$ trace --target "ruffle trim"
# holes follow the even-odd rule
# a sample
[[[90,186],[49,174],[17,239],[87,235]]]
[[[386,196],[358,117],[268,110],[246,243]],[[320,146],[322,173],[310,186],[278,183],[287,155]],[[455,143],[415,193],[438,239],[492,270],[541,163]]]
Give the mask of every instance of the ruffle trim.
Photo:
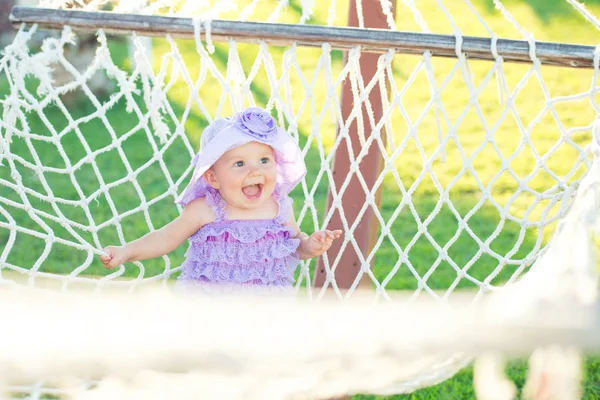
[[[243,243],[254,243],[269,233],[277,235],[285,234],[282,236],[289,241],[294,239],[289,239],[294,233],[293,229],[273,220],[223,220],[225,221],[215,222],[205,225],[189,238],[190,245],[206,242],[210,238],[220,238],[227,235]]]
[[[185,255],[187,260],[199,262],[211,262],[224,263],[232,265],[244,264],[258,262],[263,263],[271,261],[269,260],[282,259],[291,256],[298,258],[295,254],[300,243],[300,239],[290,239],[280,235],[274,236],[251,243],[228,242],[223,240],[208,242],[201,244],[190,246]]]
[[[293,276],[296,269],[299,264],[299,260],[294,257],[289,257],[285,259],[275,259],[268,263],[264,262],[259,262],[247,263],[244,265],[238,264],[212,263],[204,261],[197,261],[187,260],[182,266],[182,273],[179,278],[180,280],[187,281],[207,282],[221,284],[242,284],[246,283],[268,285],[292,285],[295,281]]]

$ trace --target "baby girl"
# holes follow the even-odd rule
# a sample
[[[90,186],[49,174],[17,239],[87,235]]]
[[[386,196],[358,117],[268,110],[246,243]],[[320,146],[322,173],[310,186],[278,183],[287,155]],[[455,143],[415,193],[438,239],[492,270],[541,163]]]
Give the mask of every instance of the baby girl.
[[[294,282],[294,273],[301,260],[319,256],[330,248],[333,241],[341,236],[341,230],[316,232],[309,236],[301,232],[295,219],[289,193],[301,180],[306,172],[303,156],[295,140],[284,130],[278,127],[271,115],[261,108],[248,108],[230,118],[218,118],[206,127],[201,138],[201,150],[193,159],[195,170],[188,186],[176,201],[184,207],[180,216],[165,226],[123,246],[107,246],[101,259],[108,269],[127,262],[159,257],[169,253],[188,240],[190,245],[177,282],[181,285],[208,289],[221,288],[291,288]]]

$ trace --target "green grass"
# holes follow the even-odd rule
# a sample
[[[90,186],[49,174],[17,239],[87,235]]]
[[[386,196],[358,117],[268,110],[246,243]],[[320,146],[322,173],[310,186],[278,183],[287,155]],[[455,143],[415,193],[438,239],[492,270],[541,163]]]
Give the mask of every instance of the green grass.
[[[362,395],[353,396],[353,400],[441,400],[472,399],[476,398],[473,386],[473,375],[472,368],[467,368],[462,370],[452,378],[440,384],[419,390],[413,393],[405,395],[382,396]],[[588,358],[585,364],[584,371],[585,379],[582,387],[583,399],[596,399],[600,398],[600,384],[598,380],[600,373],[600,361],[596,358]],[[519,360],[509,362],[506,369],[507,376],[515,383],[518,389],[517,398],[521,398],[521,391],[525,383],[527,374],[527,362]]]
[[[440,122],[441,140],[435,110],[425,108],[431,97],[431,87],[425,69],[416,70],[422,57],[397,55],[394,60],[393,94],[401,89],[409,79],[415,78],[392,111],[387,152],[391,156],[393,146],[406,146],[394,161],[398,180],[390,171],[384,176],[380,213],[385,222],[394,217],[390,227],[394,242],[386,237],[375,253],[373,274],[389,290],[419,290],[415,273],[430,289],[443,292],[454,286],[471,291],[479,286],[467,279],[458,279],[456,268],[467,268],[470,276],[481,282],[499,268],[491,283],[499,286],[514,276],[527,256],[545,244],[555,225],[550,219],[558,214],[559,206],[548,201],[536,202],[533,195],[520,191],[513,174],[502,170],[502,159],[510,158],[509,169],[520,178],[530,175],[529,188],[538,194],[558,184],[550,171],[567,185],[580,177],[586,168],[578,162],[580,150],[592,141],[589,129],[572,136],[546,159],[547,170],[535,170],[535,153],[545,155],[561,138],[560,123],[565,129],[588,126],[596,116],[589,99],[553,103],[554,114],[546,111],[530,133],[531,141],[515,154],[523,139],[518,124],[527,127],[547,106],[540,79],[552,98],[584,92],[590,88],[592,72],[545,66],[539,75],[532,75],[515,98],[516,114],[499,103],[497,80],[493,74],[478,94],[479,114],[469,103],[468,78],[476,88],[484,83],[494,64],[472,60],[466,78],[459,70],[452,74],[455,59],[433,59],[431,65],[444,114]],[[128,181],[90,198],[101,186],[91,163],[85,163],[74,174],[76,185],[68,175],[50,172],[43,173],[54,197],[71,200],[89,199],[89,216],[82,207],[50,204],[27,194],[32,207],[58,217],[63,216],[84,226],[98,226],[140,205],[142,195],[147,203],[171,189],[163,170],[176,182],[189,166],[190,152],[181,136],[175,136],[165,145],[152,135],[152,122],[126,111],[126,99],[122,97],[105,113],[123,152],[108,147],[113,140],[107,126],[95,113],[97,108],[83,96],[67,105],[72,120],[52,101],[40,112],[25,112],[29,132],[49,138],[60,134],[61,155],[55,143],[13,137],[10,152],[33,164],[37,156],[45,167],[62,168],[77,163],[90,152],[104,150],[93,159],[106,185],[128,176],[128,164],[139,187]],[[191,90],[180,74],[166,93],[172,110],[163,111],[164,121],[172,131],[176,125],[171,114],[181,123],[195,151],[208,114],[230,114],[234,103],[265,105],[274,98],[281,98],[289,120],[278,115],[307,151],[307,190],[314,193],[316,226],[310,211],[305,208],[303,187],[294,191],[295,206],[305,232],[321,228],[329,182],[327,174],[315,183],[321,164],[320,147],[312,133],[318,132],[325,156],[333,150],[337,120],[332,110],[339,100],[327,97],[328,81],[324,72],[315,73],[321,49],[270,47],[267,60],[257,45],[237,44],[241,67],[248,76],[258,58],[258,67],[246,93],[234,98],[224,94],[220,81],[204,69],[210,65],[198,56],[193,41],[175,41],[184,64],[173,59],[171,45],[164,39],[154,39],[154,67],[157,72],[165,62],[167,83],[178,66],[195,84],[204,75],[200,87]],[[0,185],[0,222],[8,222],[7,214],[20,226],[43,233],[50,229],[56,237],[97,247],[139,237],[149,229],[163,226],[179,213],[170,195],[150,206],[146,214],[138,211],[94,233],[74,226],[78,239],[64,227],[44,216],[45,230],[26,213],[6,201],[23,204],[23,199],[11,188]],[[85,265],[84,275],[105,276],[109,274],[95,258],[89,264],[88,253],[57,243],[47,253],[45,240],[19,232],[10,251],[1,246],[9,240],[9,230],[0,226],[0,255],[6,264],[53,274],[70,274]],[[597,44],[600,34],[563,1],[509,1],[505,5],[537,40]],[[488,35],[462,0],[444,2],[455,20],[449,22],[432,0],[422,0],[418,6],[432,33],[453,33],[453,23],[466,35]],[[442,384],[392,399],[472,398],[472,372],[467,369]],[[472,2],[498,37],[522,39],[522,34],[486,1]],[[37,174],[18,161],[0,170],[0,179],[48,194]],[[181,263],[185,249],[184,245],[167,258],[145,261],[142,269],[129,263],[124,277],[154,276]],[[229,44],[217,44],[210,60],[223,77],[238,59],[230,57]],[[600,377],[597,359],[586,362],[585,398],[598,398]],[[513,92],[532,66],[507,64],[502,66],[509,94]],[[419,31],[410,10],[398,3],[396,23],[400,30]],[[112,58],[121,69],[131,68],[123,42],[111,43]],[[343,67],[343,53],[334,49],[330,54],[332,75],[337,80]],[[141,115],[148,113],[140,79],[134,83],[140,93],[131,95]],[[516,362],[509,367],[509,374],[521,387],[526,373],[523,363]],[[329,2],[316,2],[315,16],[310,23],[325,24]],[[296,22],[301,12],[297,1],[282,15],[285,22]],[[347,12],[344,2],[337,1],[335,25],[344,25]],[[10,84],[3,70],[0,74],[0,99],[10,92]],[[277,77],[288,74],[289,86],[270,83],[268,69]],[[506,259],[478,253],[480,246],[474,237],[489,244],[490,251]],[[400,262],[396,244],[407,254],[410,264]],[[36,98],[37,80],[30,78],[27,88]],[[306,89],[303,81],[308,81],[313,100],[305,103]],[[526,227],[518,221],[525,218],[543,228]],[[164,165],[153,159],[156,149],[163,152]],[[587,1],[588,7],[598,15],[598,1]],[[448,259],[440,259],[437,246],[446,248]],[[452,205],[440,201],[440,191],[447,193]],[[460,229],[459,220],[466,221],[472,233]],[[514,220],[504,219],[498,209],[505,209]],[[339,96],[341,84],[335,80],[332,89]],[[492,129],[494,146],[484,140]],[[425,224],[428,236],[419,233],[419,224]],[[231,87],[239,89],[243,83],[229,80]],[[105,105],[111,98],[103,95],[99,101]],[[400,186],[410,194],[410,201],[401,193]],[[413,137],[406,136],[410,127],[415,128]],[[460,174],[467,162],[472,168]],[[5,277],[9,275],[6,268],[0,270]]]

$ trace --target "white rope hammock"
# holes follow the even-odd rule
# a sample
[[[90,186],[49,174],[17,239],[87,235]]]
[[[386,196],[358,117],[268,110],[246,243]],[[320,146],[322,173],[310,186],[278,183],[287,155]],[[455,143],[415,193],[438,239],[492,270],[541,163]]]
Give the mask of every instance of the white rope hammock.
[[[0,59],[0,94],[0,236],[7,243],[0,250],[0,283],[19,287],[24,278],[30,287],[45,279],[67,290],[79,284],[99,288],[113,286],[132,287],[155,282],[165,282],[180,270],[169,255],[159,264],[137,262],[106,273],[96,268],[102,247],[131,239],[132,229],[156,229],[158,208],[171,215],[181,211],[172,203],[191,174],[189,163],[195,152],[197,118],[205,122],[249,104],[263,103],[300,142],[308,163],[319,169],[302,183],[295,206],[298,220],[318,230],[326,226],[339,211],[345,235],[341,247],[354,249],[361,263],[355,283],[343,294],[334,278],[341,259],[324,256],[325,288],[312,288],[312,262],[303,263],[296,286],[314,300],[324,299],[328,287],[340,298],[351,299],[363,277],[373,284],[375,298],[393,300],[390,283],[400,271],[408,271],[416,280],[411,300],[425,294],[444,301],[467,281],[476,298],[525,276],[513,289],[516,294],[499,296],[494,315],[517,310],[532,317],[542,304],[575,297],[582,307],[594,303],[597,285],[592,233],[600,203],[597,129],[586,141],[577,138],[590,133],[600,111],[597,101],[600,48],[581,47],[575,66],[588,62],[589,89],[558,96],[550,94],[544,82],[543,65],[554,56],[526,30],[500,1],[493,4],[522,36],[530,64],[512,90],[506,79],[506,58],[524,55],[501,55],[505,45],[469,0],[463,2],[490,36],[490,69],[477,80],[468,54],[476,55],[475,41],[465,35],[442,0],[433,2],[452,28],[456,60],[441,77],[435,50],[424,50],[399,88],[393,63],[397,53],[389,47],[379,57],[374,78],[365,82],[361,73],[361,48],[349,49],[345,63],[337,68],[335,43],[321,42],[316,63],[306,70],[304,50],[295,43],[279,50],[263,41],[253,46],[231,37],[227,54],[215,44],[222,36],[218,19],[236,12],[238,21],[278,22],[290,19],[288,1],[278,1],[267,14],[255,0],[234,11],[235,2],[121,2],[112,12],[193,18],[187,48],[169,32],[163,37],[164,55],[158,64],[148,56],[147,42],[135,33],[130,35],[133,57],[128,70],[121,65],[104,30],[99,30],[96,54],[84,70],[78,70],[65,53],[75,39],[67,26],[55,37],[47,37],[38,51],[32,51],[39,29],[23,25]],[[357,368],[338,382],[356,381],[356,391],[407,392],[445,380],[480,353],[442,343],[443,351],[390,367],[391,360],[376,359],[382,374],[376,379]],[[335,187],[333,163],[337,149],[352,140],[349,133],[352,124],[359,125],[360,152],[350,155],[350,171],[341,187]],[[527,124],[521,120],[517,99],[531,81],[539,83],[543,102]],[[380,230],[374,248],[364,254],[356,238],[361,217],[372,211]],[[589,120],[571,126],[562,122],[558,110],[563,104],[587,101],[594,114]],[[454,204],[453,194],[460,180],[471,176],[480,195],[467,213]],[[344,215],[344,194],[355,178],[367,194],[354,223]],[[539,154],[534,144],[536,127],[545,118],[554,118],[559,131],[555,143]],[[384,168],[371,188],[361,173],[361,163],[373,147],[381,149]],[[485,136],[467,152],[458,133],[461,123],[476,114]],[[457,232],[444,243],[438,242],[430,224],[445,209],[456,218]],[[497,214],[499,223],[486,238],[479,238],[471,218],[487,206]],[[461,79],[470,97],[463,110],[455,112],[444,97],[455,79]],[[411,87],[424,78],[429,82],[429,96],[416,113],[404,100]],[[480,95],[495,84],[501,111],[497,119],[489,122]],[[426,241],[437,255],[425,273],[412,263],[419,241]],[[500,136],[502,123],[512,119],[522,139],[508,154]],[[391,181],[400,200],[391,213],[378,205],[377,192]],[[465,263],[454,260],[451,249],[465,234],[478,249]],[[422,155],[415,180],[407,182],[399,163],[411,150]],[[95,94],[89,82],[100,72],[119,89],[105,100]],[[513,248],[502,252],[493,245],[507,224],[520,226]],[[417,189],[428,183],[437,197],[425,218],[418,210]],[[355,105],[348,119],[343,118],[339,90],[343,82],[349,80]],[[461,157],[461,165],[448,184],[439,181],[440,164],[453,157]],[[502,167],[485,178],[477,165],[478,157],[487,157],[492,148]],[[370,267],[387,246],[395,254],[383,279]],[[93,111],[77,116],[65,98],[70,93],[80,92]],[[403,1],[423,34],[432,32],[421,9],[412,0]],[[310,24],[316,10],[314,1],[302,0],[294,24]],[[404,212],[414,217],[415,235],[403,243],[397,222]],[[515,192],[501,200],[492,188],[507,173],[515,183]],[[448,265],[455,277],[443,290],[431,283],[441,265]],[[587,22],[600,29],[598,19],[578,1],[566,0]],[[548,160],[567,147],[573,156],[558,172]],[[382,87],[382,118],[376,118],[370,93]],[[331,0],[328,16],[319,16],[331,27],[339,26],[336,1]],[[52,371],[28,368],[10,369],[35,380]],[[390,3],[380,2],[389,29],[397,30]],[[374,336],[370,341],[380,346],[405,346],[407,342],[392,342],[400,330],[386,340]],[[528,151],[531,168],[524,175],[513,166]],[[323,349],[311,341],[297,354],[317,356]],[[360,344],[350,356],[358,363],[371,359]],[[435,144],[421,132],[432,114]],[[519,253],[528,233],[536,235],[526,256]],[[324,213],[322,190],[332,191],[331,207]],[[118,125],[123,108],[134,121],[130,127]],[[96,11],[108,2],[90,1],[78,6]],[[553,179],[550,185],[535,185],[535,179],[542,172]],[[483,278],[475,270],[483,258],[491,265]],[[405,320],[393,316],[390,328],[406,329]],[[413,332],[416,338],[434,332],[419,324]],[[333,383],[327,389],[305,389],[325,396],[335,392]],[[289,359],[291,375],[298,374],[299,360]],[[515,271],[499,284],[497,278],[509,266]],[[70,78],[65,83],[56,79],[57,66]],[[159,190],[146,184],[157,176],[163,180]],[[525,197],[530,203],[517,213],[514,206]],[[141,157],[132,152],[132,142],[144,147]],[[100,126],[103,132],[91,134],[85,124]],[[558,228],[547,246],[548,231],[560,221]],[[64,1],[48,1],[41,5],[60,8]],[[6,367],[17,362],[17,355],[9,352]],[[256,82],[261,79],[269,86],[263,94]],[[320,374],[340,365],[324,363]],[[206,93],[206,87],[220,87],[221,93]],[[359,0],[359,27],[365,25]],[[10,307],[17,319],[25,310]],[[176,104],[174,93],[179,90],[183,101]],[[437,327],[457,316],[450,313]],[[457,326],[455,339],[466,332]],[[326,134],[340,128],[334,139]],[[63,143],[77,144],[75,151]],[[28,260],[25,266],[12,260]]]

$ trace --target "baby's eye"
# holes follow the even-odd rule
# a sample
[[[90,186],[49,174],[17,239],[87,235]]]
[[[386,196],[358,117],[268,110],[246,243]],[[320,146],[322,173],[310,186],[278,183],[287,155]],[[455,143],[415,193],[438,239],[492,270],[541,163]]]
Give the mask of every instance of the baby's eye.
[[[244,166],[244,162],[242,161],[236,161],[234,164],[235,167],[242,167]]]
[[[270,159],[267,157],[265,157],[260,160],[261,164],[266,164],[270,162]]]

